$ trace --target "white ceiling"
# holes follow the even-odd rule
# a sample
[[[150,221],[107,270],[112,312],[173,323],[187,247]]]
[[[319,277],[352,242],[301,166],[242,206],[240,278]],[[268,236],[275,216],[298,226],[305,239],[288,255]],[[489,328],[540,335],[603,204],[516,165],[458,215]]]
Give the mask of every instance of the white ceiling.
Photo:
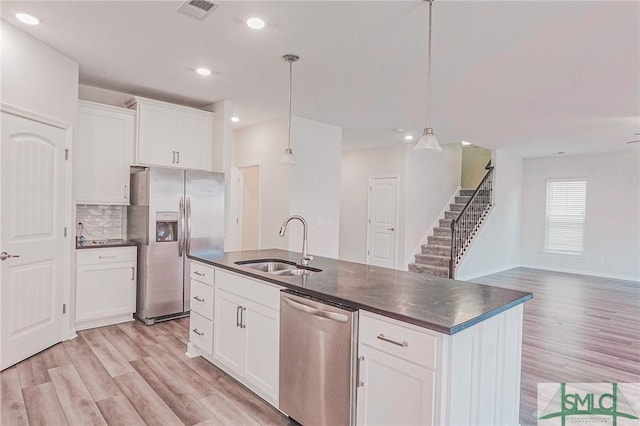
[[[80,63],[80,80],[85,84],[198,106],[224,99],[232,101],[244,127],[287,115],[288,64],[281,59],[282,54],[297,53],[302,59],[294,65],[294,114],[343,127],[345,150],[403,142],[395,127],[417,135],[426,124],[426,76],[427,5],[426,1],[226,1],[203,22],[176,13],[179,1],[86,1],[2,2],[1,17]],[[588,1],[438,1],[434,2],[433,77],[433,126],[441,144],[466,140],[485,147],[511,149],[523,157],[544,156],[561,150],[568,154],[637,148],[640,144],[626,145],[640,129],[640,2]],[[17,11],[32,13],[44,21],[37,28],[20,24],[13,15]],[[265,30],[251,31],[242,22],[250,16],[261,16],[267,23]],[[212,76],[203,78],[193,71],[201,65],[215,70]]]

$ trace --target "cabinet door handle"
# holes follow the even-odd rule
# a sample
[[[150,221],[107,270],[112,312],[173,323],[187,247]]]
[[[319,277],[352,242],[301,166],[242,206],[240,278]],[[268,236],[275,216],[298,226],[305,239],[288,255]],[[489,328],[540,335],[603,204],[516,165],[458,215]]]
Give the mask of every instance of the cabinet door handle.
[[[127,200],[128,198],[128,186],[126,185],[124,185],[124,199]]]
[[[131,281],[134,281],[135,279],[135,268],[133,267],[131,267]]]
[[[116,258],[116,256],[115,255],[101,256],[103,255],[97,257],[100,259],[112,258]]]
[[[241,326],[241,312],[242,306],[237,306],[236,317],[236,326],[239,327]]]
[[[196,334],[200,336],[204,336],[204,332],[199,332],[197,328],[195,328],[191,330]]]
[[[244,324],[244,312],[246,311],[246,307],[242,307],[241,311],[240,320],[240,328],[244,329],[245,327],[246,329],[246,324]]]
[[[176,151],[177,155],[177,159],[176,163],[179,164],[180,160],[180,152],[178,151]]]
[[[176,151],[172,151],[173,155],[172,163],[176,163]]]
[[[199,302],[204,302],[205,300],[204,298],[202,299],[197,296],[193,296],[193,300],[194,299]]]
[[[205,274],[200,272],[196,270],[195,269],[194,274],[202,277],[206,276],[205,275]]]
[[[364,360],[364,356],[359,356],[357,360],[356,370],[357,386],[358,387],[363,387],[364,383],[361,378],[361,365]]]
[[[402,347],[408,347],[408,342],[406,341],[399,342],[385,337],[382,333],[377,336],[377,339],[379,339],[392,344]]]

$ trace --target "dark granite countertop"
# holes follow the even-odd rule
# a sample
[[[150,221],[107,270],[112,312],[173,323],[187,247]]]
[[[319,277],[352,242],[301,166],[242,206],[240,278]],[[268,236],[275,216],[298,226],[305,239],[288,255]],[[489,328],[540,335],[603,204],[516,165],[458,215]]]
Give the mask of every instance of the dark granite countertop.
[[[233,262],[256,259],[284,259],[300,263],[300,254],[276,249],[221,253],[204,251],[190,254],[188,258],[279,285],[310,296],[373,312],[447,334],[453,334],[532,298],[531,293],[407,272],[321,257],[315,257],[309,265],[323,271],[305,276],[277,276],[238,265]]]
[[[88,240],[83,243],[76,242],[76,249],[106,248],[134,246],[138,245],[134,242],[126,240]]]

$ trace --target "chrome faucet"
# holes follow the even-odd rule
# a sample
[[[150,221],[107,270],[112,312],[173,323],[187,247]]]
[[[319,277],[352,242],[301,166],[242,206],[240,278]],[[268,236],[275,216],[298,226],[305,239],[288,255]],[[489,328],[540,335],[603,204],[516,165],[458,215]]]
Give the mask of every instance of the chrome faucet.
[[[282,237],[284,237],[288,223],[292,220],[295,219],[299,220],[303,226],[303,240],[301,265],[308,266],[310,260],[313,260],[313,256],[308,255],[307,232],[307,223],[305,219],[301,216],[297,215],[292,215],[285,219],[284,223],[280,229],[279,234]]]

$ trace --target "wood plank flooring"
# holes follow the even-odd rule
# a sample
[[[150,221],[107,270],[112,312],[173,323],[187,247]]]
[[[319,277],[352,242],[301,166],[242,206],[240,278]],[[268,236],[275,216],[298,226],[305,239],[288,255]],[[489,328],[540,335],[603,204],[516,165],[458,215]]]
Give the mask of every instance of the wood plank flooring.
[[[80,426],[101,425],[189,425],[207,426],[222,425],[294,425],[288,419],[210,363],[201,358],[189,359],[184,355],[188,338],[188,318],[154,324],[151,328],[139,322],[135,322],[81,331],[78,338],[54,346],[0,373],[2,386],[0,424],[4,426],[34,425],[76,425]]]
[[[520,420],[522,425],[537,425],[537,383],[547,383],[616,382],[621,383],[640,382],[640,283],[522,268],[511,270],[479,278],[471,281],[502,287],[533,292],[535,298],[525,304],[524,311],[522,374]]]
[[[188,319],[179,319],[148,327],[138,322],[117,325],[79,332],[78,338],[56,345],[2,372],[0,378],[2,387],[0,423],[4,426],[25,425],[207,425],[294,425],[289,420],[220,370],[201,358],[188,359],[184,354],[188,337]],[[537,382],[640,382],[640,285],[636,283],[520,268],[473,280],[477,282],[534,292],[534,299],[525,304],[523,346],[521,401],[521,425],[536,425]]]

